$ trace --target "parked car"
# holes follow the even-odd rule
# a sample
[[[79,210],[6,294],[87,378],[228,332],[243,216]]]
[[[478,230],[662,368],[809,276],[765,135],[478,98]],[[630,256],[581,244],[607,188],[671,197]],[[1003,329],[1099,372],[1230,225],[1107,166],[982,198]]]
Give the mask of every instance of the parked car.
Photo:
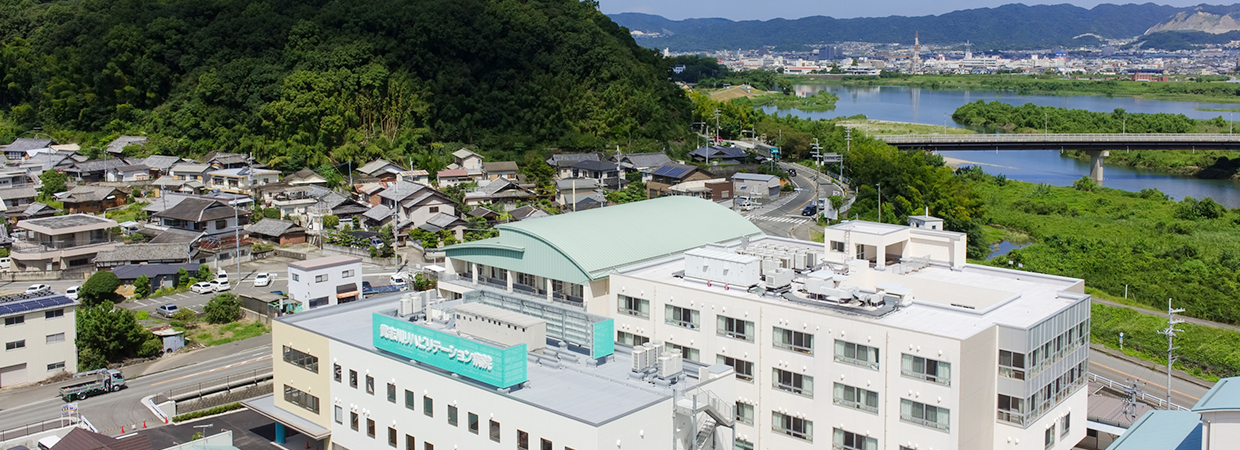
[[[78,300],[78,294],[80,290],[81,286],[72,286],[65,291],[65,295],[69,298],[74,300]]]
[[[757,205],[753,203],[745,203],[740,205],[740,209],[743,211],[750,211],[756,209]]]
[[[231,286],[229,281],[226,279],[217,279],[210,282],[209,283],[211,287],[214,292],[221,292],[230,290]]]
[[[180,311],[178,306],[174,304],[166,304],[158,307],[156,313],[161,316],[167,318],[171,317]]]
[[[25,293],[29,294],[52,290],[50,286],[45,284],[36,284],[29,287],[25,292]]]
[[[227,272],[223,269],[220,269],[217,274],[217,276],[216,280],[221,280],[226,281],[228,280],[228,276]]]
[[[11,270],[12,264],[10,257],[2,257],[0,260],[0,271],[7,271]]]
[[[369,289],[373,286],[372,285],[369,281],[362,281],[362,287],[365,291],[365,289]]]
[[[264,287],[270,285],[275,277],[275,273],[258,273],[254,280],[254,287]]]
[[[818,212],[818,208],[817,205],[812,204],[805,207],[801,212],[801,216],[812,216]]]
[[[191,286],[190,290],[195,293],[204,294],[214,292],[214,287],[211,283],[207,282],[199,282]]]

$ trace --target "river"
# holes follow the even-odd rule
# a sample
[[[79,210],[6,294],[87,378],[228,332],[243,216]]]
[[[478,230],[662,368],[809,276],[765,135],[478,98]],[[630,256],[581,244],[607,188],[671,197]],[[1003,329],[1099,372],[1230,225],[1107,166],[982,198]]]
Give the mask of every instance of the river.
[[[1183,114],[1191,118],[1207,119],[1221,116],[1228,120],[1231,114],[1226,112],[1198,111],[1199,108],[1238,108],[1237,104],[1224,104],[1147,100],[1124,97],[1020,95],[1011,92],[991,91],[935,90],[900,86],[863,87],[811,84],[793,87],[800,96],[825,91],[839,96],[835,111],[807,112],[797,110],[777,111],[772,107],[764,108],[768,113],[789,114],[811,119],[830,118],[863,114],[870,119],[958,127],[949,117],[960,105],[979,100],[997,100],[1016,105],[1031,103],[1038,105],[1108,112],[1120,107],[1131,113],[1168,113]],[[1011,179],[1062,186],[1068,186],[1078,179],[1089,174],[1088,162],[1059,156],[1059,150],[1040,151],[940,151],[941,156],[965,161],[964,165],[979,165],[986,173],[1003,174]],[[1104,186],[1131,191],[1153,187],[1179,200],[1188,195],[1197,198],[1210,197],[1227,207],[1240,207],[1240,184],[1227,180],[1210,180],[1176,176],[1163,173],[1108,165],[1104,173]]]

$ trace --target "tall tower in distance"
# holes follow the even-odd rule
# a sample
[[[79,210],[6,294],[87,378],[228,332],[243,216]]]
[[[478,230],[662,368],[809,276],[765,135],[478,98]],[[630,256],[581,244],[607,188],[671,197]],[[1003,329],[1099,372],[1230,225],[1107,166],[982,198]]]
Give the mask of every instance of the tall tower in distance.
[[[912,59],[912,63],[911,72],[918,74],[922,73],[922,67],[920,54],[919,31],[915,31],[914,50]]]

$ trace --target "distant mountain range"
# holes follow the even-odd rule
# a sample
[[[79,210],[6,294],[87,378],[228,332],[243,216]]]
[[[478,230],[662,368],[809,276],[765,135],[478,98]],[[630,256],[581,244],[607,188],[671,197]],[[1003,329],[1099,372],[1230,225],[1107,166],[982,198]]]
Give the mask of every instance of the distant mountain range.
[[[1097,44],[1099,38],[1130,38],[1160,31],[1201,31],[1221,33],[1233,30],[1237,21],[1226,15],[1234,13],[1240,18],[1240,5],[1218,6],[1176,7],[1148,3],[1122,5],[1104,4],[1088,9],[1067,4],[1029,6],[1021,4],[1010,4],[997,7],[963,10],[935,16],[838,19],[824,16],[813,16],[794,20],[736,21],[718,18],[671,20],[655,15],[627,13],[609,15],[615,22],[629,29],[659,36],[637,38],[638,44],[652,48],[669,48],[674,51],[704,51],[771,46],[785,50],[802,50],[818,45],[854,41],[911,44],[916,30],[924,44],[955,44],[970,41],[976,51],[1003,49],[1033,49],[1059,46],[1072,47]]]

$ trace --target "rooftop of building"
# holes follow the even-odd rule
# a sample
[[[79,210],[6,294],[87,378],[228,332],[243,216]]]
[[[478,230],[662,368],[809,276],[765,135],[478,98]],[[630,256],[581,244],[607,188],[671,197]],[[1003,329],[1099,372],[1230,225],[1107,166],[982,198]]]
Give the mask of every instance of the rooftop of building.
[[[591,366],[585,362],[591,359],[585,355],[576,363],[561,359],[559,364],[543,364],[527,359],[527,382],[505,393],[492,386],[463,376],[454,377],[448,371],[425,364],[410,364],[411,368],[442,376],[589,424],[598,426],[637,410],[672,399],[672,386],[679,388],[696,384],[696,370],[687,370],[687,378],[669,387],[630,378],[632,364],[630,351],[618,349],[606,363]],[[374,314],[394,315],[399,305],[400,293],[316,310],[277,319],[288,324],[352,346],[361,350],[389,357],[407,364],[409,359],[379,350],[374,345],[372,323]],[[418,321],[420,325],[489,345],[495,344],[458,333],[449,325],[434,321]],[[693,363],[685,361],[686,369]]]
[[[325,257],[312,259],[290,263],[288,267],[303,270],[314,270],[348,264],[360,264],[362,260],[360,258],[343,255],[334,255]]]
[[[1147,412],[1112,443],[1106,450],[1198,450],[1202,448],[1202,427],[1201,416],[1195,412],[1158,410]]]
[[[69,298],[59,293],[49,290],[46,290],[34,293],[24,293],[0,297],[0,317],[4,317],[46,310],[61,308],[78,304],[78,301]]]
[[[804,275],[795,276],[792,286],[795,301],[783,295],[755,292],[733,286],[684,278],[685,262],[682,256],[651,264],[629,267],[618,272],[628,276],[743,299],[789,307],[815,313],[850,317],[856,320],[871,320],[884,325],[957,339],[964,339],[998,324],[1024,329],[1034,325],[1057,312],[1072,306],[1084,298],[1082,280],[978,265],[966,265],[960,271],[935,263],[918,270],[902,274],[892,268],[881,272],[864,263],[864,268],[852,268],[847,276],[834,275],[842,290],[850,289],[899,291],[914,299],[910,305],[897,307],[882,314],[867,315],[859,308],[810,299],[794,292],[804,287]],[[821,243],[762,236],[750,242],[748,246],[782,246],[791,252],[824,251]],[[740,245],[725,248],[734,255]],[[710,250],[721,251],[722,246]]]
[[[87,214],[68,214],[70,215],[24,220],[18,223],[17,227],[46,233],[54,231],[54,234],[112,228],[118,226],[116,221]]]
[[[1191,410],[1198,413],[1216,411],[1240,411],[1240,377],[1232,377],[1219,380],[1199,401]]]

